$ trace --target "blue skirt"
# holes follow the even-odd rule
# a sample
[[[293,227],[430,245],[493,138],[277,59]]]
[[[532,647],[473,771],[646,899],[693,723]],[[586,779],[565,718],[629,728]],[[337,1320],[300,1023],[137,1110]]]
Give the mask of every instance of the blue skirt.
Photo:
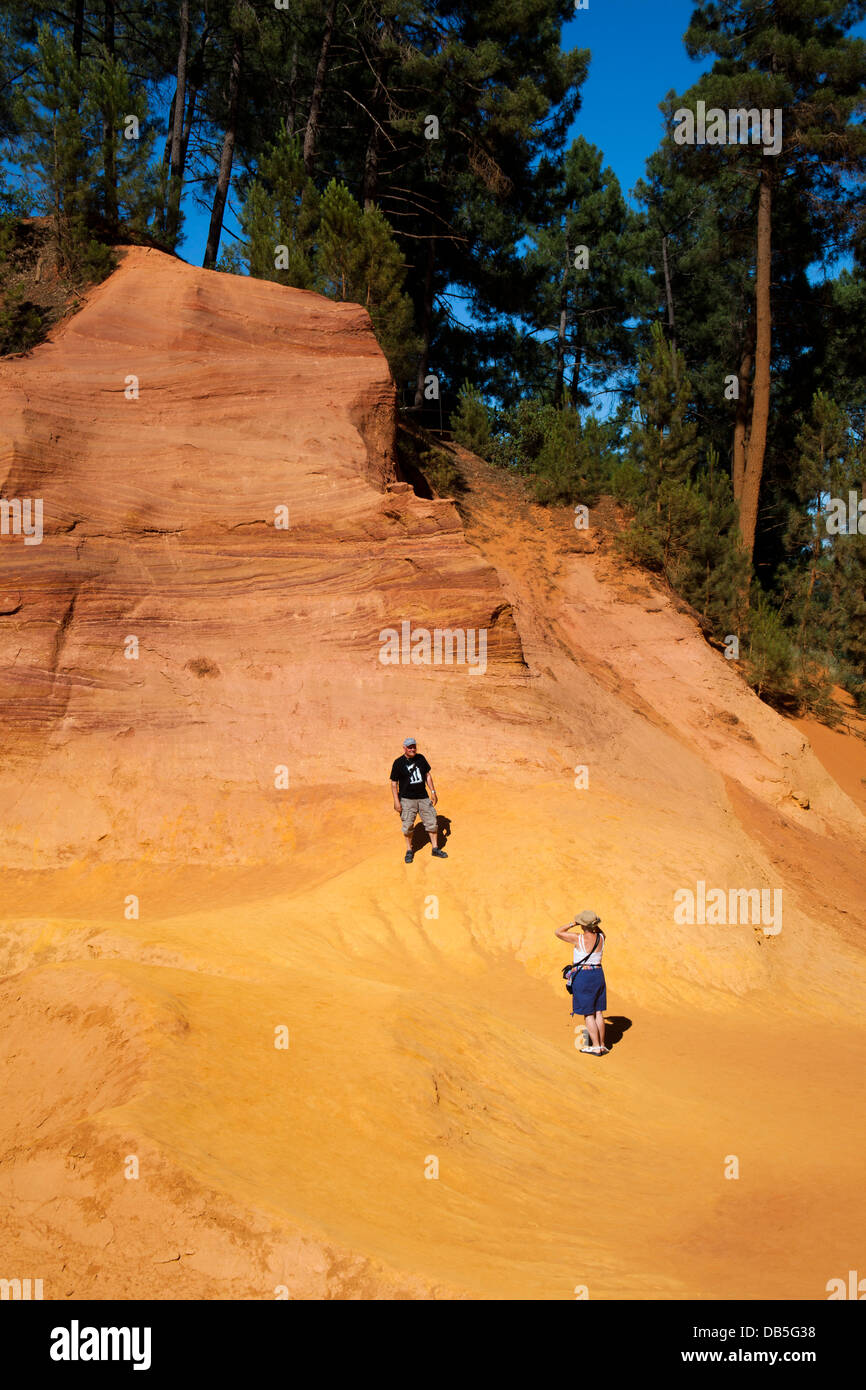
[[[607,1009],[606,986],[603,968],[578,971],[572,978],[573,1014],[587,1015]]]

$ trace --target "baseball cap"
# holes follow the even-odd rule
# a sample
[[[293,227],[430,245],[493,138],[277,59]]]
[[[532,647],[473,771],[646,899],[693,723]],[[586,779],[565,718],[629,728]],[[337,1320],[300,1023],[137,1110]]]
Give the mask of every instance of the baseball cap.
[[[413,746],[417,746],[417,740],[413,737],[409,737],[404,739],[403,744],[404,747]]]

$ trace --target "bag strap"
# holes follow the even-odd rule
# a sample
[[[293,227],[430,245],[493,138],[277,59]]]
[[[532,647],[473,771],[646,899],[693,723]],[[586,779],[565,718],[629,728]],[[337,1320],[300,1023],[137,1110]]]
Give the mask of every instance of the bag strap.
[[[580,970],[595,952],[598,948],[599,942],[602,939],[600,931],[596,930],[596,938],[595,943],[591,949],[580,962],[577,962],[575,966],[575,970]],[[581,933],[584,937],[585,937],[585,933]],[[585,940],[584,942],[584,949],[585,947]]]

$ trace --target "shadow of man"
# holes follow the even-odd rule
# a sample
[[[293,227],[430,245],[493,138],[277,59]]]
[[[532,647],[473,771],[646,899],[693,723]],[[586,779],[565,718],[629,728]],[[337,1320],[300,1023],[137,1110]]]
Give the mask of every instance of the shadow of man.
[[[412,849],[414,853],[432,843],[428,834],[419,818],[413,827],[412,838]],[[451,832],[451,819],[437,814],[438,843],[440,848],[445,848]]]

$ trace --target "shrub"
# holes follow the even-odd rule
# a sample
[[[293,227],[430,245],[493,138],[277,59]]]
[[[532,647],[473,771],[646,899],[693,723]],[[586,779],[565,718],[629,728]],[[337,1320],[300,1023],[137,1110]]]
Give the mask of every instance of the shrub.
[[[422,470],[432,490],[438,497],[451,496],[465,490],[466,482],[452,455],[436,446],[420,453],[420,462]]]
[[[746,675],[748,682],[760,697],[772,700],[790,698],[793,692],[792,674],[794,658],[792,647],[779,614],[772,606],[766,594],[759,590],[750,609],[748,619],[748,644]]]
[[[456,442],[482,458],[489,458],[491,448],[490,413],[481,393],[466,380],[459,392],[459,402],[458,407],[451,420],[452,433]]]

